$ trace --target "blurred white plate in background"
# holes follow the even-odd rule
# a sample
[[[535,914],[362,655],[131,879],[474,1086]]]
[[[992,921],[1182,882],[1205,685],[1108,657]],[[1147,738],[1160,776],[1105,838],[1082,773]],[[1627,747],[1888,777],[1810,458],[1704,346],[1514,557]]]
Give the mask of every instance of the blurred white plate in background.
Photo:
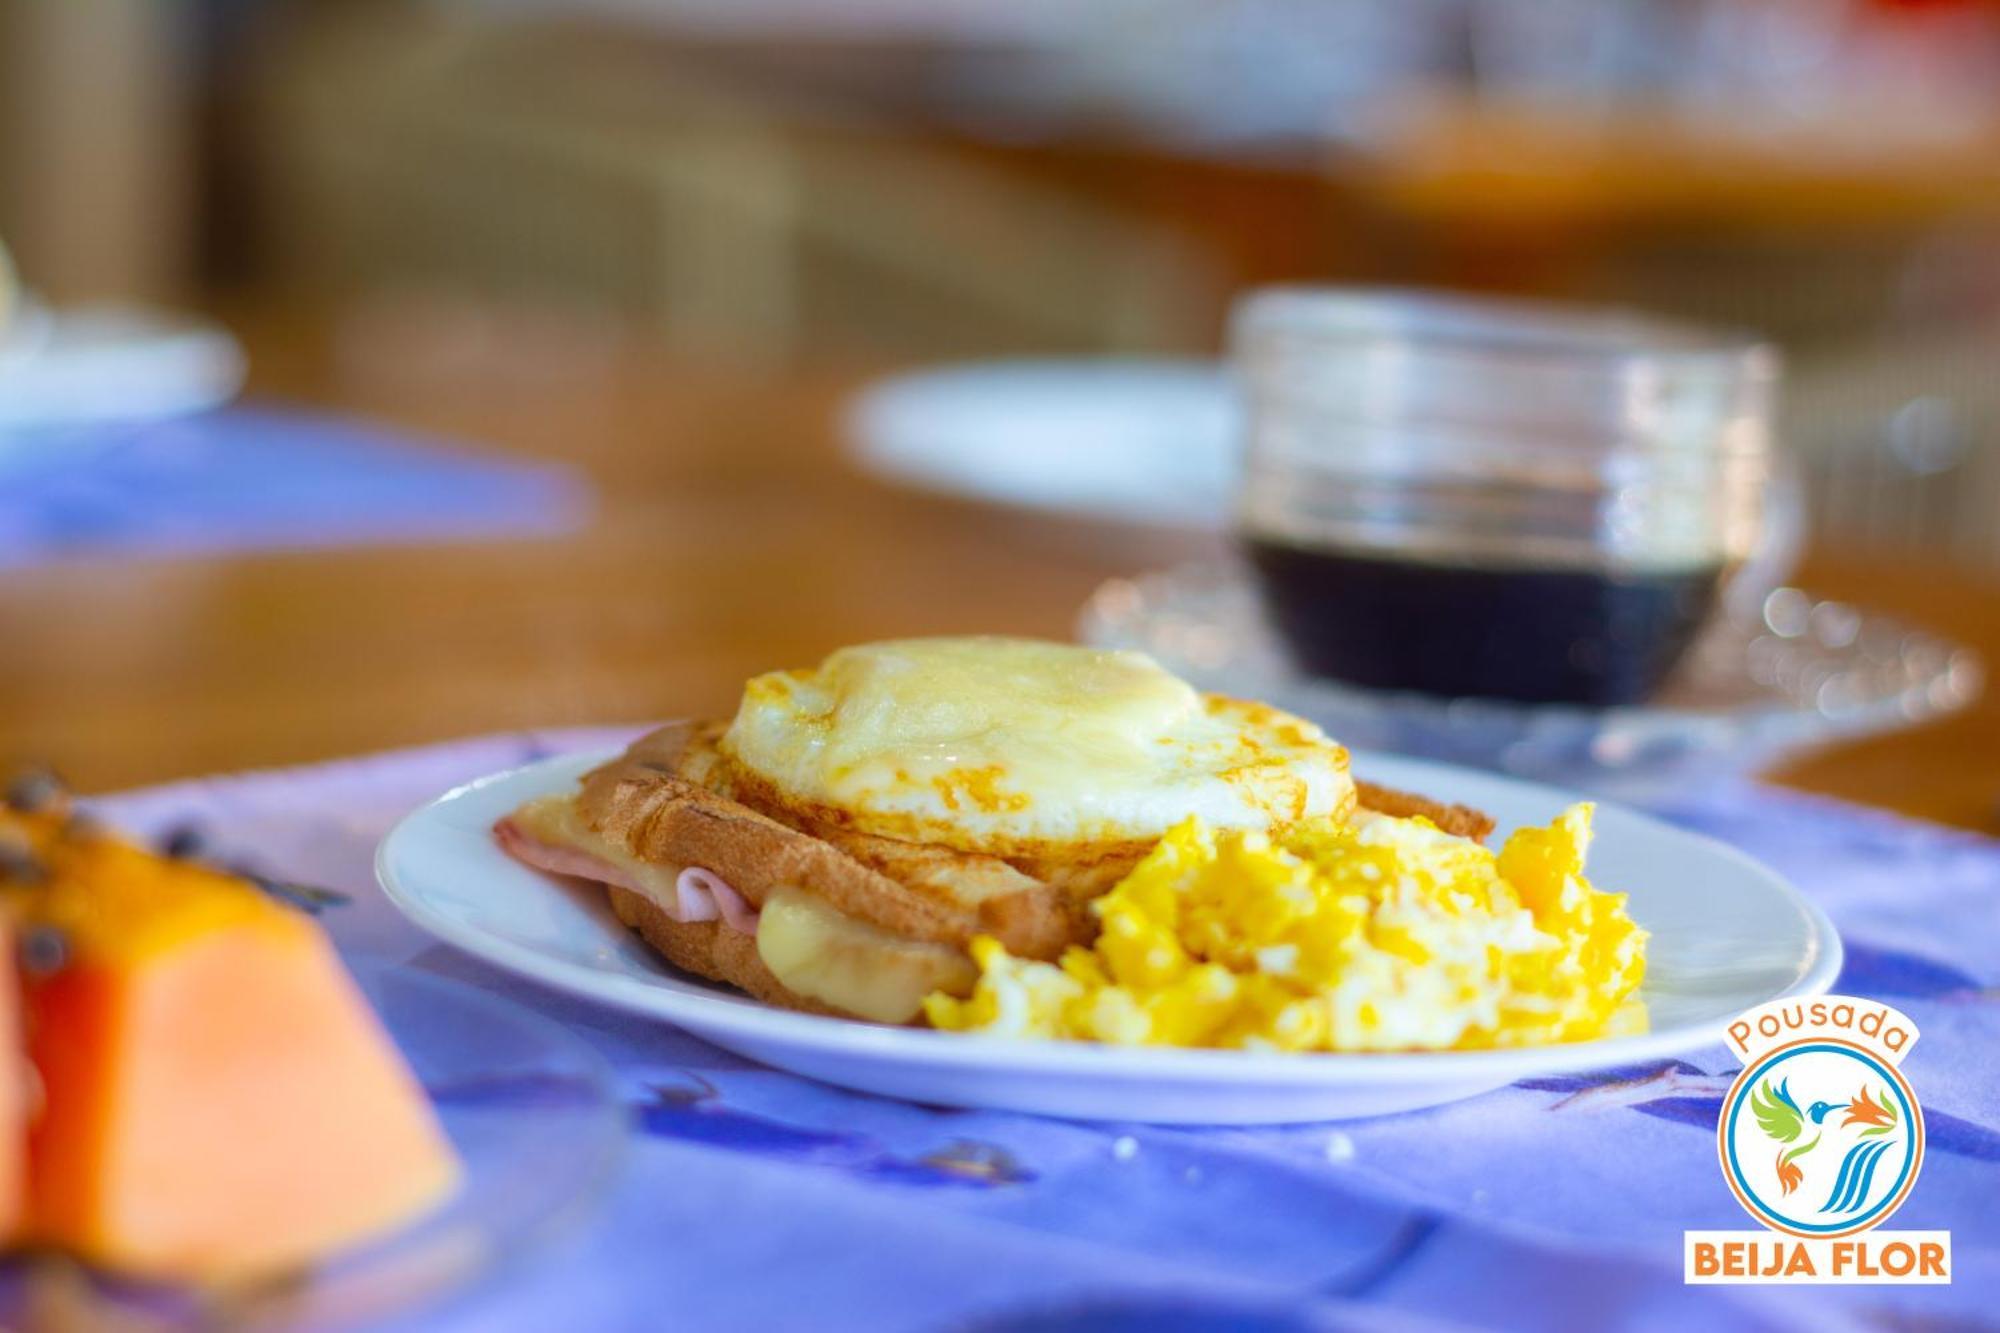
[[[10,369],[37,354],[46,343],[54,320],[48,309],[23,293],[7,290],[5,269],[0,267],[0,385],[4,385]],[[4,264],[5,254],[0,252],[0,264]]]
[[[865,389],[850,403],[845,422],[852,455],[863,468],[887,480],[972,500],[1139,523],[1217,529],[1226,525],[1235,485],[1236,406],[1226,373],[1214,362],[1189,360],[994,361],[894,377]]]
[[[113,307],[53,310],[30,303],[0,343],[0,452],[9,448],[9,437],[30,432],[154,419],[203,411],[229,402],[242,387],[246,366],[241,347],[228,332],[214,323],[154,311]]]

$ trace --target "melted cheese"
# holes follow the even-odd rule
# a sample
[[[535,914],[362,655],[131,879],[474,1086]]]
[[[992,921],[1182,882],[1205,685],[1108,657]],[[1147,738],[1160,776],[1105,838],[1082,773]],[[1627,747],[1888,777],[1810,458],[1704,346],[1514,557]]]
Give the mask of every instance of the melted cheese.
[[[969,991],[976,975],[973,964],[962,951],[947,945],[906,940],[844,914],[812,895],[782,887],[769,894],[760,914],[757,935],[758,954],[774,977],[794,992],[864,1018],[891,1024],[909,1023],[920,1012],[925,996],[935,990],[958,995]]]
[[[796,802],[834,808],[867,831],[975,850],[1017,841],[1099,841],[1155,838],[1191,813],[1218,827],[1256,827],[1345,811],[1353,796],[1344,751],[1309,723],[1265,706],[1203,695],[1143,655],[1027,640],[988,637],[903,640],[842,649],[813,671],[776,672],[750,681],[722,747],[735,762]]]

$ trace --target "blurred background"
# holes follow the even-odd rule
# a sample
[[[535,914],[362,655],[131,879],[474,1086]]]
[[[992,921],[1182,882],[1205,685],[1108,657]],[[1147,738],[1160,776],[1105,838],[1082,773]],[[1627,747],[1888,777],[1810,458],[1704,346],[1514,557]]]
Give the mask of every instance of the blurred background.
[[[1235,295],[1271,281],[1413,284],[1609,303],[1754,330],[1782,347],[1788,368],[1781,428],[1799,463],[1808,586],[2000,651],[2000,5],[1980,0],[374,0],[0,0],[0,235],[26,293],[12,304],[18,362],[37,318],[90,353],[43,409],[70,423],[59,446],[37,422],[0,485],[0,750],[47,755],[93,788],[501,728],[727,709],[742,676],[869,636],[979,629],[1065,635],[1101,580],[1216,552],[1227,536],[1194,525],[1090,520],[924,496],[874,479],[842,451],[843,406],[876,376],[969,357],[1214,357]],[[1982,829],[2000,824],[2000,718],[1986,705],[1928,729],[1795,761],[1787,781]],[[168,344],[216,402],[248,385],[226,416],[124,419],[131,352]],[[173,310],[207,323],[131,325],[135,310]]]

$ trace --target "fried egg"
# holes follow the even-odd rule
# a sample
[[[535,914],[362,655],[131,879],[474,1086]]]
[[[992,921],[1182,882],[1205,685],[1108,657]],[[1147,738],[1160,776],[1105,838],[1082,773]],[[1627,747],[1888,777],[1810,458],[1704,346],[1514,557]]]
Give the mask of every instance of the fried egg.
[[[1644,972],[1645,933],[1632,922],[1622,896],[1597,891],[1584,876],[1592,807],[1579,804],[1548,827],[1517,830],[1496,855],[1479,843],[1445,834],[1428,821],[1364,814],[1352,820],[1309,820],[1279,834],[1213,828],[1196,818],[1176,826],[1119,884],[1092,905],[1102,927],[1093,948],[1072,948],[1058,965],[1014,958],[990,937],[972,943],[981,978],[967,1000],[934,993],[924,1004],[930,1023],[940,1029],[1124,1044],[1294,1050],[1369,1051],[1493,1047],[1579,1040],[1644,1028],[1644,1011],[1633,998]]]
[[[1346,813],[1354,801],[1346,751],[1310,723],[1264,705],[1200,693],[1143,654],[999,637],[897,640],[842,649],[811,670],[772,673],[750,680],[720,749],[739,770],[769,786],[783,800],[862,831],[969,850],[1002,852],[1029,844],[1151,842],[1192,814],[1214,829],[1265,828]]]

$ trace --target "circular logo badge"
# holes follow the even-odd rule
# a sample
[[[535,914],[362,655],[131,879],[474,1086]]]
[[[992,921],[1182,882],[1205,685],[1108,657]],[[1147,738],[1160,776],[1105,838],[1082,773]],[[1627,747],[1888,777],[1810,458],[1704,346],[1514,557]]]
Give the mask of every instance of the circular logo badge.
[[[1775,1048],[1747,1065],[1726,1096],[1718,1129],[1718,1146],[1725,1177],[1747,1212],[1770,1228],[1802,1237],[1829,1238],[1854,1234],[1883,1222],[1899,1207],[1916,1180],[1924,1148],[1924,1128],[1917,1100],[1898,1069],[1866,1050],[1839,1038],[1813,1037]]]

